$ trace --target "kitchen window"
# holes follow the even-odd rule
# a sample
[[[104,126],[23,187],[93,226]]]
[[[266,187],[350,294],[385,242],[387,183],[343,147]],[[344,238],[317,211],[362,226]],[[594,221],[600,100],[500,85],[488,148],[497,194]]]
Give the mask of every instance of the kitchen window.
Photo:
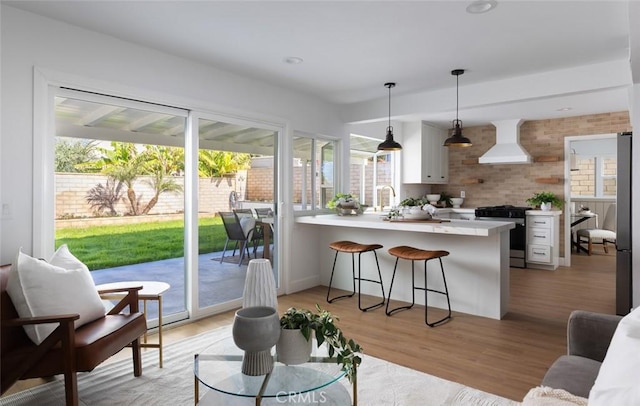
[[[335,193],[336,155],[337,142],[317,136],[297,134],[293,138],[293,202],[294,211],[315,211],[324,209],[328,201],[332,199]]]
[[[390,152],[377,152],[377,146],[381,140],[355,134],[351,134],[350,139],[350,176],[349,193],[358,197],[359,201],[364,204],[372,207],[380,204],[376,192],[379,185],[389,185],[395,188],[394,179],[394,163],[393,158],[394,154]],[[389,206],[391,202],[392,197],[389,197]]]
[[[577,170],[571,171],[571,194],[572,198],[588,197],[607,198],[615,198],[617,191],[617,157],[609,155],[583,156],[579,155],[576,158]]]

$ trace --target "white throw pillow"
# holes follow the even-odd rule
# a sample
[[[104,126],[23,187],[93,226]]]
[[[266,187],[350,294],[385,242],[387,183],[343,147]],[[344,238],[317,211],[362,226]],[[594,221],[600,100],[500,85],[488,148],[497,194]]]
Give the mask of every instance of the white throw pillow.
[[[242,216],[239,221],[244,234],[247,238],[247,239],[251,240],[252,238],[253,231],[255,227],[255,221],[254,217]]]
[[[565,390],[541,386],[532,388],[525,396],[521,405],[524,406],[588,406],[587,399],[585,398],[574,395]]]
[[[67,246],[63,245],[56,252],[48,263],[19,252],[8,279],[7,286],[7,291],[20,317],[33,317],[66,314],[79,314],[80,318],[73,324],[76,328],[104,316],[105,309],[95,287],[94,282],[87,267],[69,252]],[[56,328],[57,324],[46,324],[25,326],[25,331],[34,343],[39,344]]]
[[[589,406],[610,405],[640,405],[640,308],[636,308],[621,320],[615,332],[598,375],[589,395]]]

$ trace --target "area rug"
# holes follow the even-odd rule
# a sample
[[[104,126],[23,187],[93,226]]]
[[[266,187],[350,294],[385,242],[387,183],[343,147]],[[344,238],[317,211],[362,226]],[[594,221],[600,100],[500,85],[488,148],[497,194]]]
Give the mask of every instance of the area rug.
[[[194,376],[193,372],[194,354],[202,352],[213,343],[231,336],[230,327],[223,327],[164,346],[164,368],[158,368],[158,350],[147,349],[143,351],[143,376],[133,378],[132,365],[130,358],[103,364],[90,373],[78,374],[80,405],[89,406],[136,405],[185,405],[194,404]],[[396,406],[431,405],[458,405],[509,406],[518,405],[517,402],[394,364],[365,354],[358,375],[358,404],[367,406],[392,405]],[[60,375],[56,380],[0,399],[0,405],[13,406],[53,406],[64,405],[64,384]],[[251,405],[255,404],[252,399],[225,396],[203,403],[223,406],[244,404]],[[290,404],[327,404],[322,397],[309,398],[307,403],[301,403],[299,398]],[[352,387],[345,377],[339,389],[352,395]],[[206,397],[208,390],[201,386],[200,395]],[[283,404],[272,400],[263,404]],[[210,391],[213,396],[218,394]]]

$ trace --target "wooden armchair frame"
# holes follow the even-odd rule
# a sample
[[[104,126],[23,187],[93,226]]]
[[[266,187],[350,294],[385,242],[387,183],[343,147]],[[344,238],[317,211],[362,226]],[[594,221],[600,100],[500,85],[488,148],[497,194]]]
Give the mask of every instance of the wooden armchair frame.
[[[117,303],[104,317],[74,329],[74,321],[79,318],[79,314],[66,314],[43,317],[19,318],[11,300],[6,291],[6,282],[9,270],[9,266],[3,266],[1,270],[1,343],[1,371],[0,388],[2,394],[17,381],[23,379],[51,376],[64,373],[66,406],[77,406],[79,402],[77,376],[77,372],[90,371],[105,360],[127,346],[132,346],[134,376],[140,376],[142,372],[140,338],[146,330],[146,321],[139,309],[138,292],[142,287],[122,289],[110,289],[98,293],[126,292],[126,296]],[[32,342],[26,334],[23,326],[44,323],[58,323],[55,329],[39,346]],[[129,312],[123,312],[128,306]]]

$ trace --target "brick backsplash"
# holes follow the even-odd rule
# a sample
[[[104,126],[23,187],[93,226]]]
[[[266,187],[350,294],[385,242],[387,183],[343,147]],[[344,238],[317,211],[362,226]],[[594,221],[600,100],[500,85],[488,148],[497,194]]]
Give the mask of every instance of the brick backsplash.
[[[613,133],[631,130],[628,112],[611,113],[546,120],[525,121],[520,128],[520,142],[533,158],[540,156],[559,156],[558,162],[536,162],[529,164],[463,164],[463,160],[474,159],[479,157],[495,144],[495,127],[491,125],[464,128],[464,133],[474,144],[469,148],[449,148],[449,183],[445,185],[433,185],[430,190],[435,193],[445,192],[457,197],[463,189],[466,193],[464,206],[471,207],[505,204],[526,205],[526,199],[537,191],[548,190],[564,198],[564,181],[554,184],[542,184],[534,182],[536,178],[556,177],[562,180],[564,176],[564,137],[586,135]],[[481,184],[462,184],[463,180],[480,178],[485,182]]]
[[[564,137],[586,135],[616,133],[631,130],[628,112],[620,112],[555,119],[526,121],[520,126],[520,142],[524,149],[534,158],[538,156],[559,156],[558,162],[534,162],[530,164],[463,164],[463,160],[474,159],[479,157],[495,144],[495,127],[491,125],[464,128],[464,135],[472,140],[473,146],[466,148],[449,148],[449,183],[445,185],[432,185],[430,190],[434,193],[446,192],[453,196],[458,196],[463,189],[466,195],[463,207],[474,207],[507,204],[526,206],[526,199],[540,191],[551,191],[564,199]],[[562,180],[556,184],[546,184],[536,183],[534,179],[556,177]],[[485,183],[477,184],[463,184],[463,180],[481,178]],[[561,242],[565,239],[561,229]],[[564,218],[560,217],[563,225]]]

